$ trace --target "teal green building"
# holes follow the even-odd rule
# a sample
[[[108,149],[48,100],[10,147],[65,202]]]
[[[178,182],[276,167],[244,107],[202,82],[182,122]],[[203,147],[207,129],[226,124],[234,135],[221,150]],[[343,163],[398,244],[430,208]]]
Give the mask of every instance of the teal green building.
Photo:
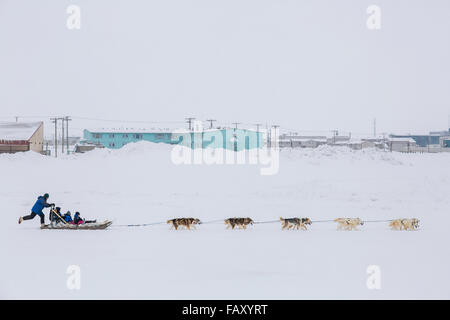
[[[118,149],[129,143],[143,141],[147,141],[155,143],[162,143],[176,145],[181,145],[193,148],[220,148],[237,151],[248,150],[262,147],[264,137],[263,132],[249,129],[245,129],[223,128],[224,129],[211,129],[200,131],[190,131],[186,130],[172,131],[152,131],[123,129],[105,130],[84,130],[83,135],[84,141],[90,143],[99,144],[107,148],[114,149]]]

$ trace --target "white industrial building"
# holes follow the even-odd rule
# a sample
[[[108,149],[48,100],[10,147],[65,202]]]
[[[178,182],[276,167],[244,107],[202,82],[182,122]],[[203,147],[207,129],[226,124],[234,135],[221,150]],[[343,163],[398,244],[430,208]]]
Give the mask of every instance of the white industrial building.
[[[44,129],[43,122],[0,122],[0,153],[12,153],[29,151],[33,151],[41,153],[43,152],[43,141]]]

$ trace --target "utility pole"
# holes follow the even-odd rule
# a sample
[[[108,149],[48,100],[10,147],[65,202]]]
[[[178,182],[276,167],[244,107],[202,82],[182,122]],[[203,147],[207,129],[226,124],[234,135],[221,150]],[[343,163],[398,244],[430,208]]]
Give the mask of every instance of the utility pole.
[[[218,120],[210,119],[205,120],[210,122],[210,129],[214,128],[213,127],[213,122],[217,121]]]
[[[272,125],[273,130],[274,128],[274,132],[276,135],[277,129],[281,126],[277,125]],[[275,138],[278,139],[278,138],[275,134]],[[270,147],[272,147],[272,140],[271,143]],[[275,146],[277,146],[277,144],[275,141]],[[273,137],[272,136],[271,134],[271,141]]]
[[[255,123],[257,135],[257,148],[261,147],[260,146],[260,142],[259,135],[260,137],[259,131],[259,127],[263,124],[258,124],[260,123],[256,124]]]
[[[186,121],[189,125],[189,131],[193,130],[192,129],[192,120],[196,120],[194,119],[196,118],[190,117],[184,119],[188,121]]]
[[[65,142],[64,135],[64,117],[59,118],[63,121],[61,121],[62,123],[62,135],[61,142],[62,154],[64,154],[64,146]]]
[[[338,134],[338,130],[332,130],[333,134],[333,144],[337,143],[336,142],[336,137]]]
[[[376,118],[374,118],[373,123],[373,129],[374,137],[376,137]]]
[[[18,118],[20,117],[16,116],[15,118],[16,120],[16,124],[18,122]]]
[[[238,128],[238,125],[242,123],[235,122],[233,123],[231,123],[235,125],[235,130],[239,129]]]
[[[49,120],[53,120],[52,121],[55,125],[54,140],[54,144],[55,156],[56,159],[57,155],[57,122],[58,118],[54,117],[56,118],[52,118]]]
[[[65,117],[66,123],[66,140],[67,144],[66,146],[67,154],[69,154],[69,131],[68,129],[69,125],[69,121],[72,121],[69,116],[67,116]]]

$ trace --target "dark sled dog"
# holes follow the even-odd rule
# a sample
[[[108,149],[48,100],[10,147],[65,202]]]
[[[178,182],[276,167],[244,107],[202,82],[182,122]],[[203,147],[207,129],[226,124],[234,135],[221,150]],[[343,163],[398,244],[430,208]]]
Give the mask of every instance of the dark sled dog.
[[[171,228],[173,228],[176,230],[184,228],[189,229],[187,230],[195,229],[195,225],[197,224],[201,224],[201,222],[199,219],[195,218],[176,218],[174,219],[168,220],[167,223],[171,225]]]
[[[312,221],[308,218],[287,218],[285,219],[281,217],[280,218],[282,229],[283,230],[298,229],[307,230],[307,225],[311,225]]]
[[[253,221],[251,218],[247,217],[248,218],[229,218],[225,220],[224,221],[227,228],[228,229],[231,227],[233,230],[236,226],[237,227],[240,229],[246,229],[247,225],[253,225],[254,222]]]

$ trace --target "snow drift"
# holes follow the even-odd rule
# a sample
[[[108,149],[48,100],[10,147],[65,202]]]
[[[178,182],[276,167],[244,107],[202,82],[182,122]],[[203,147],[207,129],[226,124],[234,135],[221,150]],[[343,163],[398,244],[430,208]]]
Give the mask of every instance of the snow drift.
[[[128,145],[118,150],[99,149],[85,154],[60,156],[56,159],[30,152],[11,155],[0,154],[1,181],[0,200],[3,205],[3,216],[0,234],[2,262],[0,266],[0,298],[72,298],[215,299],[244,298],[251,299],[354,298],[386,299],[397,298],[449,299],[450,295],[448,232],[450,199],[448,193],[450,178],[450,154],[400,154],[371,149],[356,151],[346,148],[321,147],[316,149],[281,150],[279,174],[271,176],[261,176],[257,165],[176,165],[171,162],[171,146],[143,142]],[[281,231],[280,223],[258,224],[246,230],[225,230],[223,223],[199,225],[196,231],[173,231],[165,224],[142,227],[119,227],[119,225],[161,222],[171,218],[191,216],[207,222],[237,216],[250,216],[256,221],[276,220],[280,217],[309,217],[313,220],[324,220],[339,217],[359,217],[365,220],[377,220],[417,216],[421,221],[421,230],[413,232],[396,232],[388,229],[387,223],[367,223],[357,232],[337,232],[334,223],[313,223],[308,231]],[[65,210],[78,211],[88,219],[115,220],[109,231],[68,232],[55,230],[40,230],[37,219],[17,225],[18,216],[28,214],[37,196],[46,192],[50,193],[50,199]],[[69,265],[80,265],[82,277],[80,290],[69,290],[66,285],[67,277],[66,271]],[[366,285],[369,265],[379,265],[381,272],[381,290],[369,290]]]

